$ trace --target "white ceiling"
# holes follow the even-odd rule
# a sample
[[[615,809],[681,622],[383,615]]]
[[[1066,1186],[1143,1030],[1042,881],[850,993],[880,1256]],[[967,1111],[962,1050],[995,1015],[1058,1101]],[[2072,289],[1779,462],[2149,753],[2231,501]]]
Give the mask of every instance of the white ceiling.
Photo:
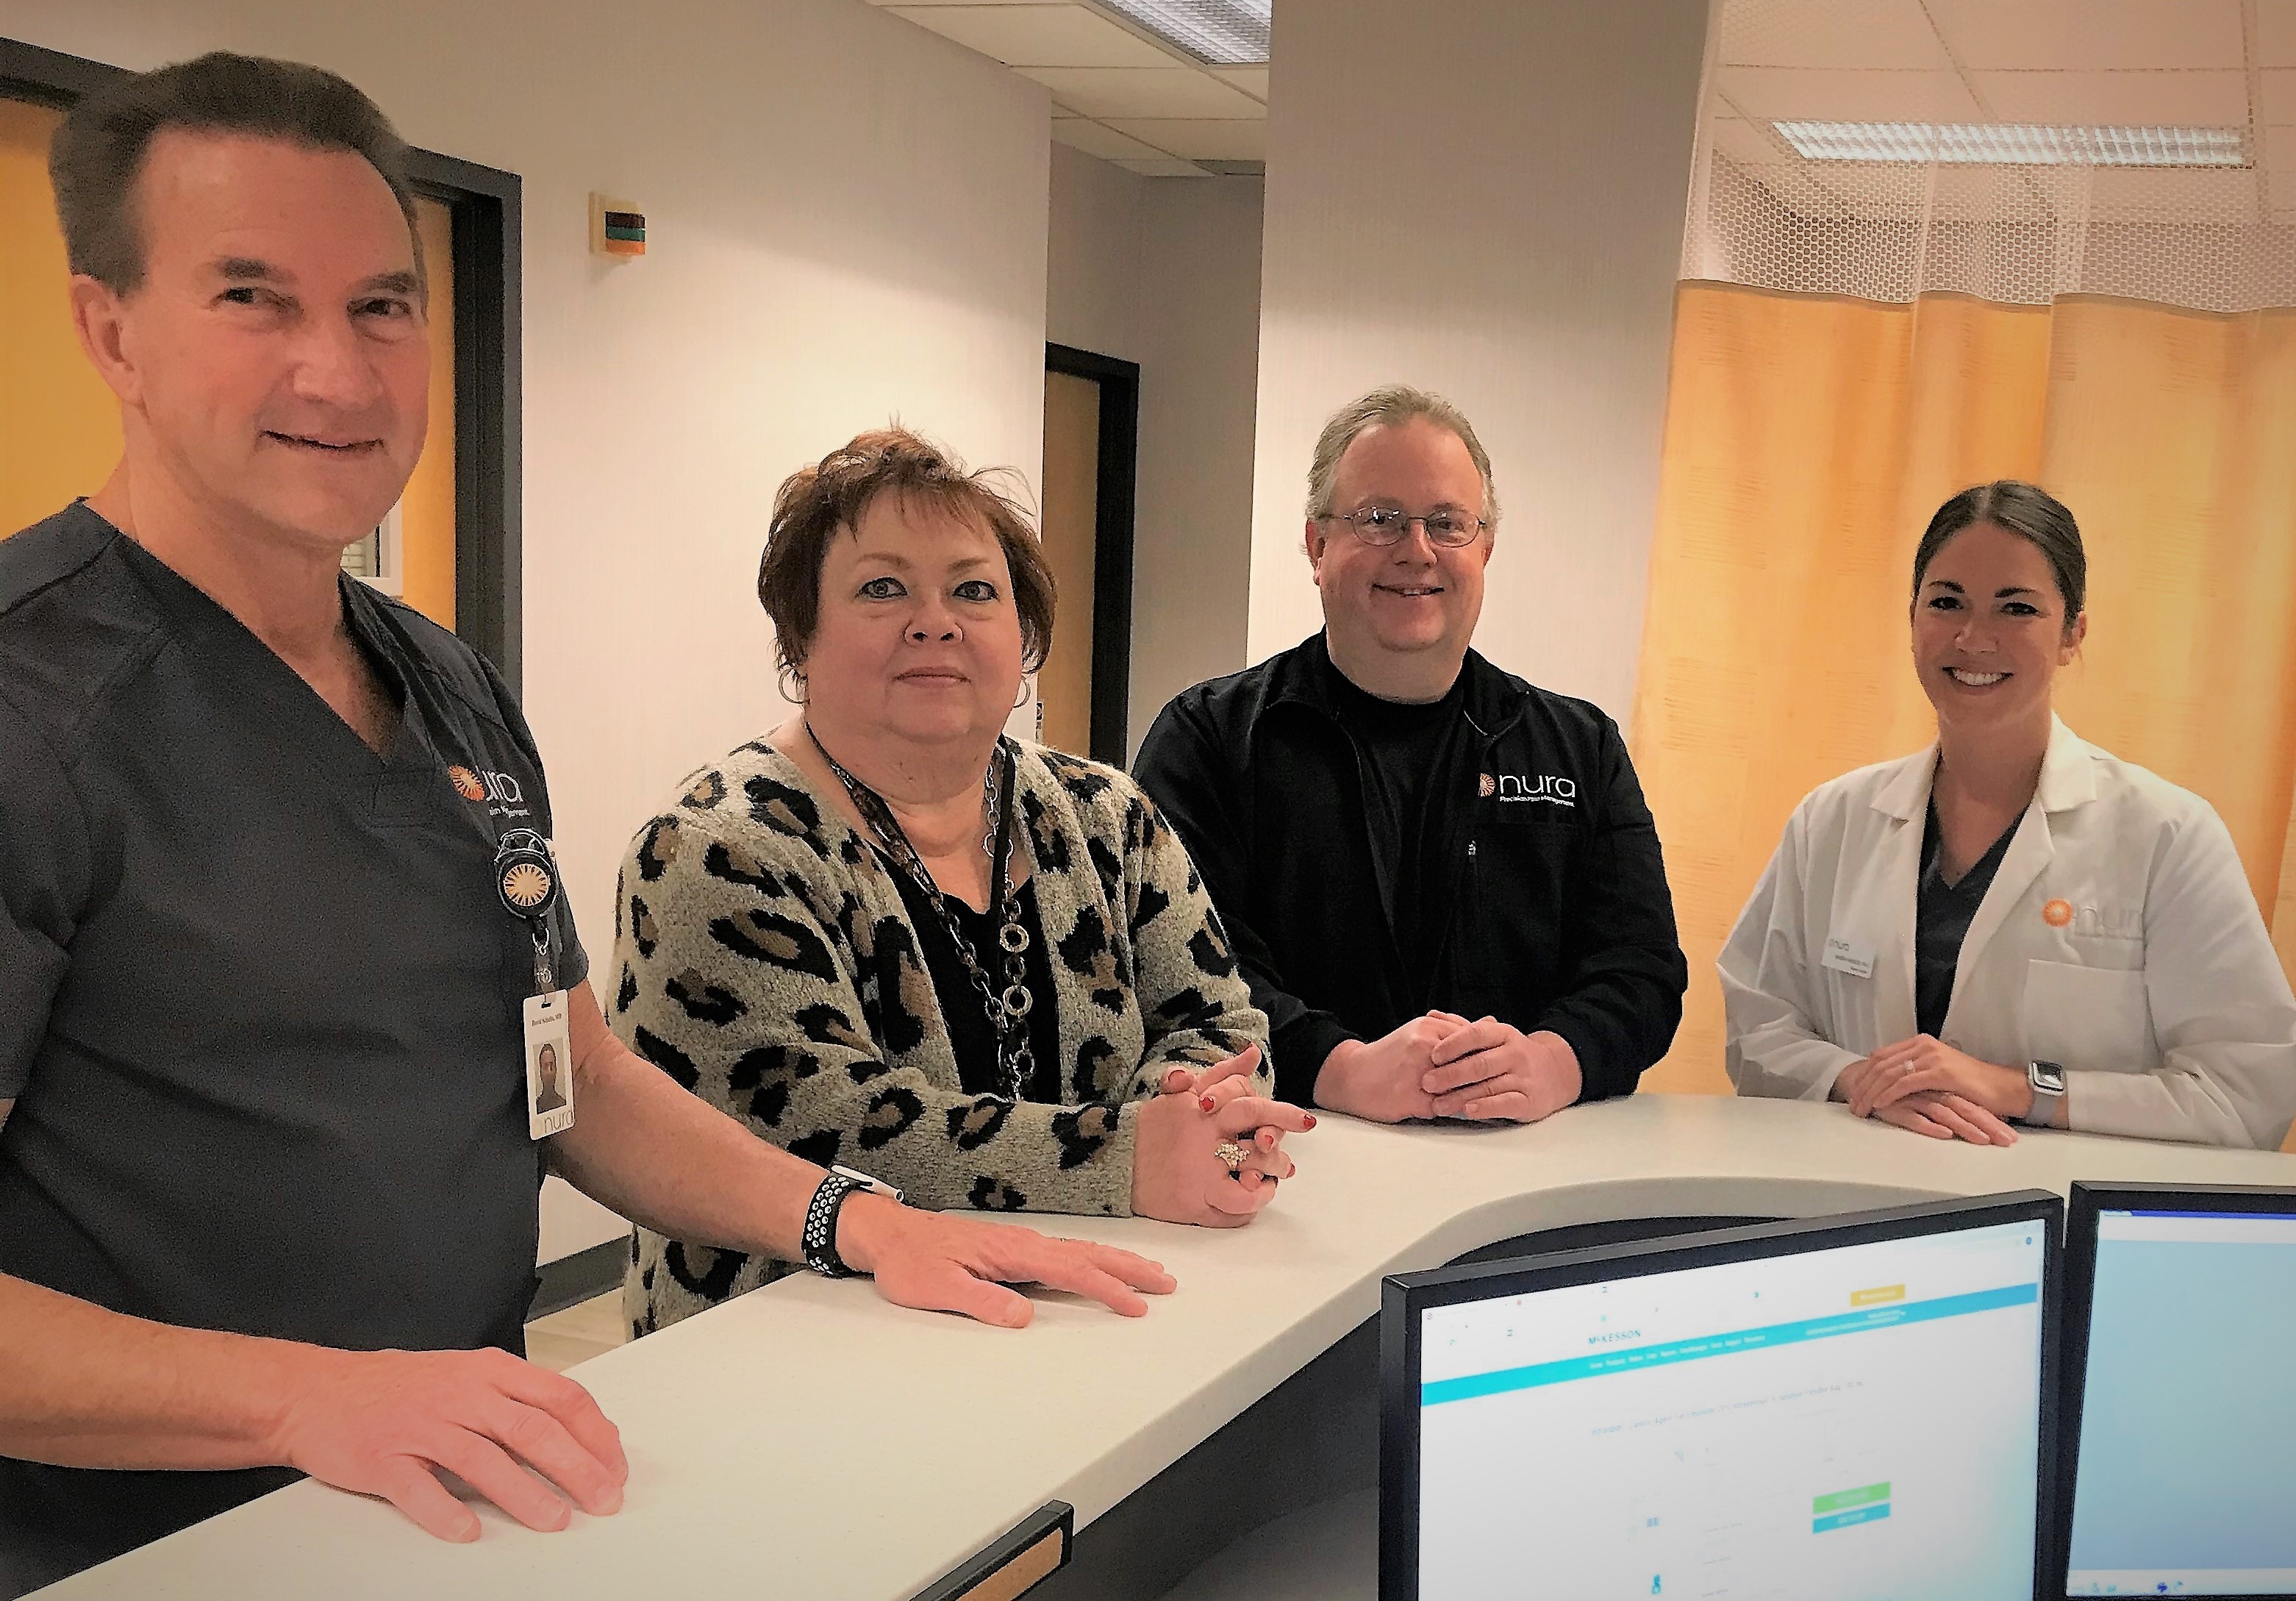
[[[2280,221],[2296,220],[2296,0],[1726,0],[1706,130],[1713,147],[1798,212],[1839,214],[1872,175],[1800,160],[1768,125],[1781,119],[2201,125],[2248,129],[2256,166],[2250,172],[2097,173],[2099,181],[2170,204],[2185,191],[2219,215],[2229,193]]]
[[[1120,16],[1082,0],[871,0],[873,4],[1001,62],[1053,91],[1053,139],[1143,175],[1198,177],[1235,164],[1265,162],[1267,67],[1210,68]]]
[[[1768,126],[1779,119],[2200,124],[2248,128],[2256,167],[2239,179],[2259,209],[2296,221],[2296,0],[1725,0],[1707,130],[1713,146],[1799,210],[1840,211],[1844,193],[1828,188],[1826,168],[1798,159]],[[871,0],[884,8],[1004,63],[1052,90],[1054,140],[1149,176],[1192,176],[1265,160],[1267,68],[1210,68],[1091,0]],[[2211,208],[2221,204],[2227,174],[2208,177]],[[2137,190],[2149,181],[2135,173],[2098,175]],[[2152,186],[2175,190],[2174,175],[2152,175]]]

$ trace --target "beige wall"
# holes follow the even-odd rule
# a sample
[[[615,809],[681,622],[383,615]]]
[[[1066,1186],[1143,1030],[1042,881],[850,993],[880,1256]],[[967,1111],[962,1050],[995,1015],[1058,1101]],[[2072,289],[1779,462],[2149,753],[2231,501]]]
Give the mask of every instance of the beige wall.
[[[1262,184],[1255,178],[1144,178],[1061,145],[1053,148],[1046,337],[1059,342],[1136,362],[1142,366],[1128,739],[1135,750],[1163,703],[1188,685],[1243,667],[1258,368]]]
[[[1249,646],[1254,661],[1289,646],[1321,625],[1300,546],[1306,468],[1323,418],[1374,384],[1401,380],[1443,391],[1466,409],[1491,453],[1505,511],[1477,645],[1500,664],[1554,689],[1592,699],[1623,722],[1631,702],[1656,492],[1671,311],[1687,192],[1706,16],[1705,0],[1606,0],[1601,4],[1520,4],[1520,0],[1325,0],[1276,8],[1272,86]]]
[[[7,0],[0,33],[53,49],[140,68],[220,47],[308,59],[345,72],[376,96],[412,142],[524,177],[525,702],[553,778],[556,833],[586,943],[603,969],[612,942],[612,875],[627,837],[684,773],[783,717],[753,576],[773,489],[793,467],[891,415],[939,435],[975,462],[1036,464],[1040,455],[1049,111],[1041,87],[860,0],[670,0],[636,8],[610,0],[404,0],[382,11],[276,0]],[[594,189],[639,202],[649,217],[649,256],[615,265],[586,253],[587,194]],[[545,1255],[556,1256],[619,1230],[568,1193],[545,1198]]]

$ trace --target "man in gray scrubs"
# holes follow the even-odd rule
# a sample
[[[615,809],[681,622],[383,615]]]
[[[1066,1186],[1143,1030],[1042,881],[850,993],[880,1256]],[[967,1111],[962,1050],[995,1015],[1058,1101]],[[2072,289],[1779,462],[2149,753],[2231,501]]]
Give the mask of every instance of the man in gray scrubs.
[[[435,1475],[444,1468],[537,1530],[619,1507],[627,1469],[616,1432],[578,1384],[519,1359],[534,1276],[537,1186],[547,1170],[666,1234],[872,1272],[890,1300],[1017,1326],[1029,1306],[998,1280],[1075,1289],[1133,1315],[1170,1279],[1128,1253],[904,1208],[839,1182],[741,1129],[617,1043],[603,1025],[554,866],[544,768],[515,700],[488,664],[445,630],[340,575],[340,554],[398,500],[426,434],[425,284],[401,147],[380,112],[348,83],[309,67],[214,55],[130,80],[74,110],[51,157],[83,347],[120,400],[124,459],[97,494],[0,543],[0,1596],[12,1596],[305,1474],[390,1500],[435,1535],[474,1539],[479,1522]],[[523,1063],[554,1017],[572,1069],[572,1128],[532,1139]]]

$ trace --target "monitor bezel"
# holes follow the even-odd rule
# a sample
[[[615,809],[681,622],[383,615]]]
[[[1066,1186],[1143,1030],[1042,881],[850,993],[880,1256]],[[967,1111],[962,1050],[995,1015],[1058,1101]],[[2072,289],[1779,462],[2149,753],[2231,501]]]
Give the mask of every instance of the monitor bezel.
[[[2049,1531],[2054,1528],[2061,1273],[2057,1269],[2063,1246],[2064,1201],[2051,1190],[2023,1191],[1755,1225],[1389,1277],[1382,1280],[1380,1342],[1381,1401],[1379,1601],[1419,1601],[1420,1327],[1425,1310],[1460,1302],[1582,1285],[2017,1222],[2038,1224],[2043,1230],[2035,1555],[2031,1589],[2035,1601],[2052,1601]]]
[[[2091,1601],[2073,1595],[2070,1582],[2070,1558],[2100,1219],[2103,1212],[2114,1211],[2231,1211],[2296,1215],[2296,1187],[2226,1185],[2177,1185],[2156,1182],[2101,1183],[2076,1179],[2070,1187],[2065,1244],[2057,1480],[2059,1491],[2048,1601]],[[2292,1601],[2296,1589],[2211,1596],[2206,1601]]]

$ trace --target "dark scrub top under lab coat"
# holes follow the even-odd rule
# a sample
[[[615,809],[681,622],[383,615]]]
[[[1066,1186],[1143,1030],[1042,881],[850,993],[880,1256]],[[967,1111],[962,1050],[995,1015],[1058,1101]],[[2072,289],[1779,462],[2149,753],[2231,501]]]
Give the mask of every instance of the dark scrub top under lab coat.
[[[541,1149],[528,1137],[520,1006],[534,982],[532,935],[499,904],[490,870],[502,829],[551,830],[542,768],[520,710],[490,666],[451,634],[348,579],[341,590],[348,625],[402,711],[390,756],[376,756],[296,673],[220,606],[82,504],[0,543],[0,1098],[17,1102],[0,1134],[0,1271],[143,1318],[354,1349],[522,1347],[522,1319],[534,1286]],[[206,1474],[74,1471],[0,1457],[0,1597],[142,1543],[289,1481],[284,1469]],[[578,983],[587,968],[562,896],[554,915],[558,983]]]

